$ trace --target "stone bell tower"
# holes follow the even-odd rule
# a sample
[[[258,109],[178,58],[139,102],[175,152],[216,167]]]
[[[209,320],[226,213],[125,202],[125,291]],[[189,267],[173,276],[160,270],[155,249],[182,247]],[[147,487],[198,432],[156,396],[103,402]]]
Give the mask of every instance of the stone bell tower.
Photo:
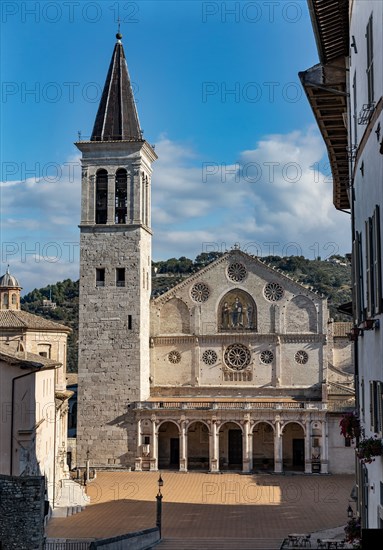
[[[76,145],[82,154],[82,186],[80,236],[79,358],[79,392],[77,444],[78,465],[83,466],[88,455],[92,467],[130,467],[135,451],[135,434],[130,411],[132,402],[146,399],[149,395],[149,303],[151,291],[151,166],[157,157],[153,149],[143,137],[137,113],[120,33],[118,34],[90,141],[78,141]]]

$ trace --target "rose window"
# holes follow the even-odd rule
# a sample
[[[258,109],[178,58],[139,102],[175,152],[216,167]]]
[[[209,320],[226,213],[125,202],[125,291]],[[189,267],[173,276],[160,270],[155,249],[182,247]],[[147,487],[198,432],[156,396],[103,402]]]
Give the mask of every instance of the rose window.
[[[261,352],[260,357],[261,362],[265,364],[270,364],[273,362],[274,356],[273,352],[269,350],[266,350]]]
[[[176,350],[172,350],[168,355],[168,359],[170,363],[176,364],[180,362],[181,360],[181,354]]]
[[[247,274],[247,271],[245,266],[241,263],[236,262],[238,263],[233,263],[228,266],[227,272],[229,279],[235,282],[240,282],[244,280]]]
[[[272,282],[267,284],[264,289],[264,295],[268,300],[273,302],[278,301],[283,297],[283,295],[284,291],[282,286],[277,283]]]
[[[214,365],[217,361],[218,357],[216,352],[213,350],[209,350],[211,349],[207,350],[203,353],[202,358],[203,362],[208,365]]]
[[[295,361],[300,364],[306,364],[308,360],[308,354],[303,350],[299,350],[295,355]]]
[[[191,291],[191,296],[194,301],[200,303],[204,302],[209,298],[210,292],[209,288],[206,284],[202,283],[195,283],[192,288]]]
[[[226,350],[224,355],[224,359],[227,366],[233,369],[237,370],[241,370],[247,367],[250,363],[251,359],[251,355],[249,349],[245,346],[241,344],[231,344]]]

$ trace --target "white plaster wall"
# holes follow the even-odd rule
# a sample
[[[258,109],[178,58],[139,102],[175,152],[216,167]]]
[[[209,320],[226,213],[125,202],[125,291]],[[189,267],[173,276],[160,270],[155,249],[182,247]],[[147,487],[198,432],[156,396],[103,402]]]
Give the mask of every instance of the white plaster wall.
[[[352,9],[350,35],[355,37],[358,53],[351,48],[350,77],[351,107],[351,114],[354,108],[352,94],[352,81],[355,69],[357,73],[357,113],[361,110],[364,103],[367,103],[366,48],[366,28],[371,12],[373,12],[374,64],[374,98],[376,103],[381,102],[383,91],[383,36],[382,32],[383,20],[383,3],[379,1],[367,0],[354,0]],[[363,248],[365,244],[365,221],[372,216],[376,204],[380,206],[381,230],[382,235],[383,211],[383,155],[379,153],[380,143],[377,139],[376,131],[379,123],[383,129],[383,116],[381,112],[372,128],[360,157],[359,162],[355,167],[355,227],[362,235]],[[372,435],[370,428],[370,403],[369,384],[370,380],[382,380],[383,335],[382,330],[365,331],[363,338],[358,339],[358,353],[360,380],[364,380],[364,397],[359,400],[364,403],[366,437]],[[379,527],[378,518],[378,507],[380,503],[380,496],[378,488],[383,477],[383,459],[379,458],[367,467],[370,486],[375,486],[374,490],[369,491],[368,523],[370,528]],[[358,125],[358,144],[360,144],[367,127]],[[362,161],[364,165],[364,177],[360,170]],[[381,326],[383,322],[383,315],[378,315]],[[353,135],[350,142],[355,143],[356,139]],[[383,245],[383,239],[381,239],[381,248]],[[380,139],[382,139],[382,129]]]
[[[329,471],[333,474],[345,474],[354,473],[355,469],[355,454],[353,451],[355,448],[355,441],[351,445],[351,449],[345,446],[345,438],[340,433],[339,423],[343,415],[327,415],[328,429],[328,438],[329,460]]]

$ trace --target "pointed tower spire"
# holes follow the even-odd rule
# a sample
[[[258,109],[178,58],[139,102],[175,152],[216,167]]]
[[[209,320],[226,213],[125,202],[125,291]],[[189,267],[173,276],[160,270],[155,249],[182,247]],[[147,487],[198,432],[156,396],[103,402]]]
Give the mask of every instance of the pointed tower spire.
[[[121,42],[122,36],[119,31],[116,35],[117,41],[115,45],[103,92],[92,133],[91,141],[117,141],[121,140],[134,141],[143,141],[142,132],[140,126],[124,52],[123,46]]]

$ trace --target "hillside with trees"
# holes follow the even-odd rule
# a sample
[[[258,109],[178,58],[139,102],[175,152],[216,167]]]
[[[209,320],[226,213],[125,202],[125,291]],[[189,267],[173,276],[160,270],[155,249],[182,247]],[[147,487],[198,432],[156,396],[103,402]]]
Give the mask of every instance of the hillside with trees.
[[[271,256],[261,258],[261,260],[307,287],[319,292],[328,298],[330,316],[337,321],[349,321],[350,319],[339,313],[337,309],[340,305],[351,301],[351,268],[349,262],[346,258],[336,255],[323,262],[321,259],[309,260],[301,256],[291,256],[287,257]],[[68,372],[77,372],[78,319],[79,281],[65,280],[42,288],[33,290],[22,298],[22,309],[69,326],[73,330],[68,339]],[[165,261],[153,262],[152,295],[157,296],[165,292],[189,276],[220,257],[223,253],[214,252],[200,254],[193,261],[185,257],[169,259]],[[44,306],[43,300],[50,300],[55,304],[55,308]]]

